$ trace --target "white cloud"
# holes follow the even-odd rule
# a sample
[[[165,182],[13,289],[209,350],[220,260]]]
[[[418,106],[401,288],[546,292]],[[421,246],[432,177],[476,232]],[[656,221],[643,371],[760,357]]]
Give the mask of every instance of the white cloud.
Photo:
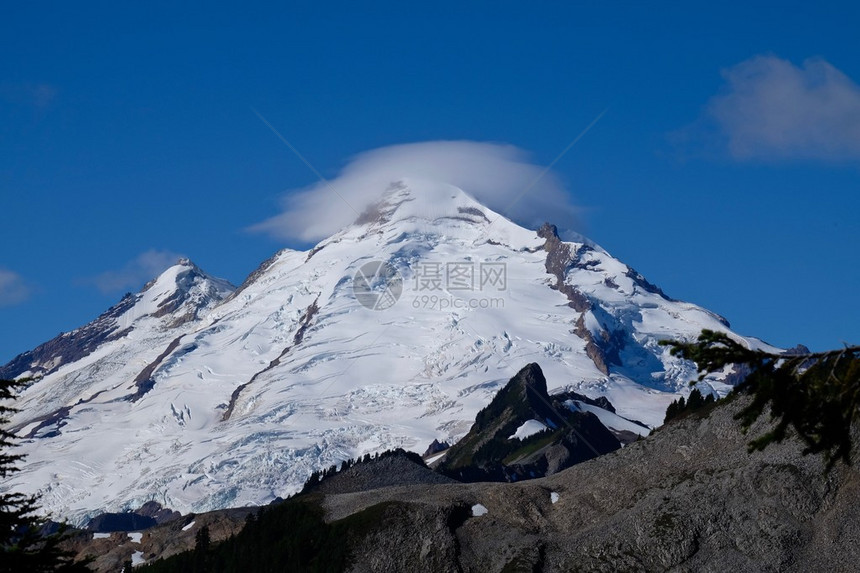
[[[778,57],[759,55],[722,72],[726,81],[725,92],[711,99],[707,108],[708,117],[715,121],[726,138],[729,152],[737,159],[816,159],[841,161],[860,159],[860,86],[825,60],[818,58],[806,59],[800,67]]]
[[[8,269],[0,268],[0,307],[16,305],[24,301],[29,297],[31,290],[21,276],[17,273]]]
[[[492,209],[525,224],[532,226],[550,220],[562,228],[573,226],[577,210],[555,175],[550,172],[541,177],[544,169],[529,162],[526,153],[514,146],[470,141],[434,141],[390,146],[362,153],[353,158],[335,179],[330,181],[331,186],[321,183],[286,194],[282,202],[283,213],[250,227],[254,231],[264,232],[278,238],[311,242],[326,238],[354,221],[359,213],[376,200],[392,182],[407,177],[444,182],[459,187]]]
[[[101,292],[108,294],[123,291],[140,289],[145,283],[161,274],[166,269],[175,264],[182,255],[169,251],[151,249],[139,255],[124,265],[121,269],[108,271],[81,281],[96,286]]]

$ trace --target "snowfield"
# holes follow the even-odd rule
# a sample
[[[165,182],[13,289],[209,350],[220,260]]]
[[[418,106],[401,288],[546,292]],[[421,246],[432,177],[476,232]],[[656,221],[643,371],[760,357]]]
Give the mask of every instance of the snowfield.
[[[164,272],[116,319],[117,333],[85,356],[54,369],[40,363],[46,373],[22,393],[13,425],[26,439],[19,452],[28,455],[21,472],[2,481],[0,489],[41,494],[43,509],[78,525],[102,511],[125,511],[152,500],[184,513],[265,503],[298,491],[310,473],[349,458],[398,447],[422,453],[433,439],[454,442],[468,431],[476,414],[515,373],[530,361],[539,363],[552,391],[573,390],[591,397],[607,396],[619,413],[610,417],[578,402],[572,406],[596,413],[605,425],[646,435],[648,431],[622,418],[659,426],[670,401],[689,392],[688,382],[695,377],[694,366],[672,356],[657,341],[668,338],[693,338],[704,328],[730,332],[722,319],[704,309],[664,297],[626,266],[595,245],[568,243],[575,256],[563,275],[592,305],[586,312],[574,310],[547,271],[546,240],[485,208],[456,187],[411,180],[392,186],[377,209],[308,251],[281,250],[236,290],[184,261]],[[385,261],[402,276],[402,295],[390,309],[375,311],[359,304],[352,292],[352,276],[369,261]],[[596,340],[621,340],[605,373],[587,353],[579,320]],[[731,386],[717,379],[706,382],[721,395]],[[769,348],[758,340],[732,335],[746,344]]]
[[[621,431],[628,431],[644,437],[650,434],[650,429],[644,427],[609,411],[577,400],[569,400],[564,403],[571,411],[589,412],[597,416],[601,423],[606,427],[612,430]]]
[[[141,542],[143,533],[141,532],[128,532],[127,535],[130,540],[135,543],[139,543]]]
[[[547,429],[547,426],[540,421],[532,419],[533,420],[528,420],[518,427],[514,434],[509,437],[509,439],[516,439],[523,440],[531,436]]]

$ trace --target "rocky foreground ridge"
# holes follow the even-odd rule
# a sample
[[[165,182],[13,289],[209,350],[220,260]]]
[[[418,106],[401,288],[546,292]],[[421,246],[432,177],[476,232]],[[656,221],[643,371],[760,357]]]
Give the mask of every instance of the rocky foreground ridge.
[[[744,436],[733,418],[746,399],[739,397],[702,416],[690,417],[668,426],[639,442],[545,478],[516,484],[443,485],[424,488],[394,487],[368,492],[324,496],[322,503],[328,519],[336,520],[381,503],[390,502],[379,525],[356,546],[353,571],[407,571],[415,562],[432,571],[850,571],[860,563],[860,472],[855,468],[838,466],[828,474],[820,457],[801,455],[802,445],[794,440],[751,454],[745,448],[750,438],[765,430],[762,422]],[[458,508],[470,508],[478,503],[488,511],[480,517],[469,516],[455,527],[443,527]]]

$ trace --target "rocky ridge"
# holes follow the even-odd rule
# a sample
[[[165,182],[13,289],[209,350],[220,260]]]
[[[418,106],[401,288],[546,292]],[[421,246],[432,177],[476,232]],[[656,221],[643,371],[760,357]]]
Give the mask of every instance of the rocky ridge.
[[[748,398],[740,397],[699,416],[692,416],[667,426],[646,439],[548,477],[516,484],[466,484],[435,486],[420,489],[392,487],[362,493],[326,496],[322,502],[331,521],[386,503],[385,516],[377,529],[355,546],[356,560],[351,571],[407,571],[418,561],[428,571],[795,571],[852,570],[860,560],[860,471],[841,465],[828,474],[820,457],[801,455],[803,445],[792,439],[761,452],[747,453],[746,443],[769,426],[760,421],[745,436],[734,417]],[[487,508],[487,514],[476,518],[469,514],[455,527],[439,527],[477,503]],[[427,556],[426,547],[433,546],[433,558]]]

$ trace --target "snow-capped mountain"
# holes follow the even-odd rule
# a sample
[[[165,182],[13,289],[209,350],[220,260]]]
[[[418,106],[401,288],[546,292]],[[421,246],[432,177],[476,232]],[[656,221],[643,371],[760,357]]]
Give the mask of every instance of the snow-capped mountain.
[[[522,228],[473,200],[464,191],[445,184],[407,180],[391,185],[380,202],[346,228],[307,251],[283,250],[267,261],[236,290],[183,261],[91,323],[24,354],[0,370],[0,377],[38,376],[19,399],[13,426],[28,439],[20,451],[28,456],[22,470],[1,487],[41,494],[45,509],[78,523],[100,511],[128,509],[153,499],[182,512],[261,503],[297,491],[311,472],[347,458],[396,447],[421,452],[435,439],[453,442],[467,433],[475,415],[524,364],[540,363],[551,393],[569,389],[592,397],[607,396],[619,416],[659,426],[667,406],[696,374],[693,366],[670,355],[657,341],[668,338],[693,338],[704,328],[729,332],[725,320],[693,304],[672,300],[630,268],[589,242],[562,242],[549,224],[536,231]],[[702,389],[725,394],[731,381],[712,379]],[[771,348],[757,340],[733,335],[755,347]]]

